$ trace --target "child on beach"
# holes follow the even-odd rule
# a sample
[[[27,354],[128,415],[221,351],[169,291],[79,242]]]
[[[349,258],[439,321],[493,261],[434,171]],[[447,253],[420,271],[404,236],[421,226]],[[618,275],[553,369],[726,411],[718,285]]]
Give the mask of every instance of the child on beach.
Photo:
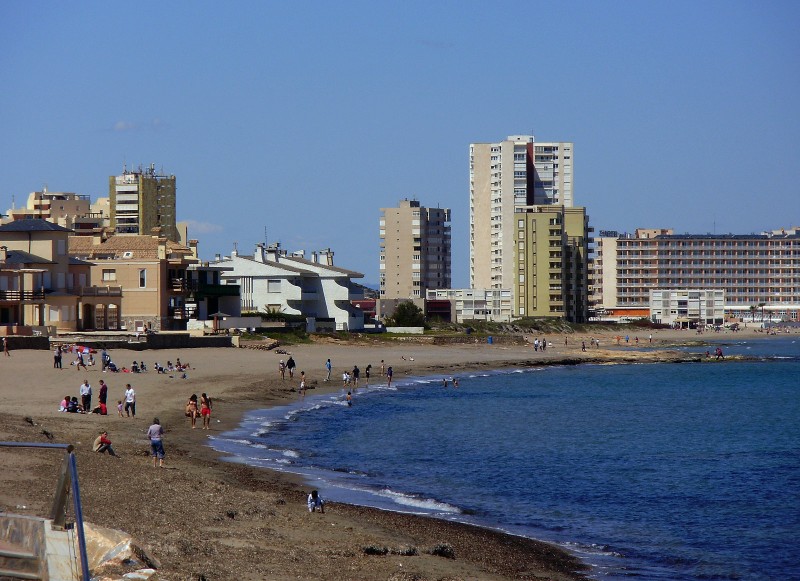
[[[313,490],[309,495],[307,501],[308,508],[309,512],[314,512],[318,509],[320,513],[324,513],[324,501],[319,495],[318,490]]]
[[[117,408],[118,410],[118,415],[119,417],[123,417],[123,404],[122,400],[118,400]]]

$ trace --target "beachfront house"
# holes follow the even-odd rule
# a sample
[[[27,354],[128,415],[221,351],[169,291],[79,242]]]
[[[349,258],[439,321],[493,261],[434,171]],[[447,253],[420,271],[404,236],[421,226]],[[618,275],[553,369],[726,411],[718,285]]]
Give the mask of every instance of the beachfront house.
[[[7,334],[31,334],[44,331],[35,327],[48,327],[57,331],[108,330],[118,328],[122,296],[120,287],[113,283],[100,286],[93,284],[91,264],[68,255],[68,243],[72,230],[43,219],[20,219],[0,226],[0,325]]]
[[[164,238],[156,228],[153,235],[112,235],[104,229],[97,229],[92,237],[69,237],[69,251],[72,256],[91,263],[92,276],[107,284],[118,285],[122,290],[122,315],[120,319],[120,328],[136,332],[164,330],[186,330],[189,319],[207,319],[209,315],[222,311],[232,316],[239,316],[239,286],[224,284],[220,281],[220,269],[210,267],[197,258],[197,241],[190,239],[188,247]]]
[[[364,312],[351,303],[363,298],[363,293],[351,279],[362,278],[364,274],[333,266],[333,252],[328,249],[312,253],[309,261],[303,251],[289,253],[281,248],[279,243],[267,245],[257,243],[253,255],[242,255],[235,248],[231,256],[219,257],[210,265],[227,267],[221,280],[241,286],[241,311],[246,312],[273,312],[304,316],[311,330],[359,330],[364,328]]]

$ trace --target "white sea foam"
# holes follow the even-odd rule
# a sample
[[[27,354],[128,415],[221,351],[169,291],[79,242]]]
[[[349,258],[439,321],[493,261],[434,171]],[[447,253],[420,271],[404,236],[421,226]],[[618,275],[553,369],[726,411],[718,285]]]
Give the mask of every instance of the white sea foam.
[[[422,510],[429,511],[444,512],[454,514],[461,513],[457,507],[432,499],[426,499],[407,494],[396,492],[389,489],[383,489],[376,494],[390,499],[397,504]]]

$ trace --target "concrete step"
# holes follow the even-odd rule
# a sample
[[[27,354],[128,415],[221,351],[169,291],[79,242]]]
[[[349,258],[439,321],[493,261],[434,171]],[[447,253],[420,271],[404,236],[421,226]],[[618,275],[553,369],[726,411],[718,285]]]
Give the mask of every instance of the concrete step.
[[[42,581],[42,577],[38,574],[0,568],[0,580],[23,580]]]

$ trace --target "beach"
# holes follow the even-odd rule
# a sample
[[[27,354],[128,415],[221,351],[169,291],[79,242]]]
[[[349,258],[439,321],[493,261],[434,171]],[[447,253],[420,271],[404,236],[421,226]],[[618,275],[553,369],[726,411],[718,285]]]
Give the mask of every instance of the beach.
[[[116,364],[128,366],[143,357],[151,371],[141,374],[101,373],[99,366],[77,372],[65,355],[63,370],[53,369],[52,353],[41,351],[14,351],[0,362],[0,440],[71,443],[76,446],[85,521],[131,533],[161,564],[156,579],[581,579],[581,563],[557,547],[472,526],[330,502],[324,514],[308,513],[305,502],[310,487],[290,475],[225,462],[206,444],[208,436],[236,427],[244,411],[298,399],[299,372],[304,370],[311,389],[340,391],[342,371],[357,366],[373,365],[371,382],[386,382],[380,375],[380,361],[393,367],[396,378],[409,375],[449,376],[472,370],[584,361],[686,360],[686,353],[669,351],[669,347],[686,342],[739,340],[766,335],[749,331],[702,335],[688,331],[656,331],[639,333],[638,350],[633,333],[617,347],[616,334],[596,334],[600,347],[594,347],[587,336],[550,336],[546,353],[535,352],[522,336],[515,342],[486,343],[486,339],[452,345],[427,344],[413,339],[394,342],[319,340],[312,344],[283,347],[298,363],[294,380],[279,378],[278,363],[289,356],[266,350],[245,348],[110,352]],[[60,451],[0,449],[0,511],[47,516],[62,456]],[[77,396],[82,379],[89,379],[96,403],[100,378],[109,384],[109,416],[58,413],[58,404],[65,394]],[[182,410],[189,394],[207,392],[214,402],[211,430],[192,429]],[[165,469],[153,468],[146,431],[156,415],[165,429]],[[117,417],[116,406],[129,382],[137,393],[137,418]],[[100,430],[107,430],[120,459],[92,452],[92,442]],[[191,366],[184,380],[180,373],[156,374],[152,365],[179,358]],[[432,548],[443,543],[452,547],[454,559],[429,554]],[[334,364],[330,383],[323,382],[327,358]],[[389,555],[370,554],[369,547],[387,548]]]

